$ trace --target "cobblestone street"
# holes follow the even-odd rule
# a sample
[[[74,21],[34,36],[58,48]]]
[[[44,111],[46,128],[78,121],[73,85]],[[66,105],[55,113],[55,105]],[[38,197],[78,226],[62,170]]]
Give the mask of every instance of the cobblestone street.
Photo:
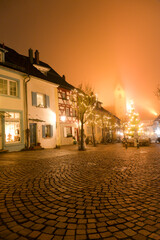
[[[132,148],[124,149],[121,144],[114,144],[112,145],[101,145],[96,148],[90,147],[89,150],[82,152],[77,150],[77,146],[63,147],[61,149],[29,151],[0,154],[0,239],[5,240],[13,240],[17,239],[22,240],[28,239],[51,240],[63,240],[108,239],[112,240],[121,239],[134,239],[138,240],[151,239],[160,239],[160,144],[154,144],[149,147],[141,147],[140,149]]]

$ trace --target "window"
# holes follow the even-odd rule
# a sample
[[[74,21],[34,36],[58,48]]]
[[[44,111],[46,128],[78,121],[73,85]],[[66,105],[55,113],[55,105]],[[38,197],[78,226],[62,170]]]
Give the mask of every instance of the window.
[[[15,98],[18,94],[17,93],[17,81],[10,80],[0,79],[0,94],[8,95],[11,96],[15,96]]]
[[[70,116],[70,110],[67,106],[66,109],[66,116]]]
[[[4,62],[4,52],[0,51],[0,62]]]
[[[42,125],[42,137],[45,138],[52,137],[53,135],[53,126],[51,125]]]
[[[92,134],[92,131],[90,126],[87,126],[87,134]]]
[[[101,128],[99,127],[97,127],[97,133],[101,133]]]
[[[16,96],[17,94],[17,83],[14,81],[9,81],[9,88],[10,96]]]
[[[76,109],[72,109],[72,116],[75,117],[76,117]]]
[[[72,127],[64,127],[64,137],[72,137]]]
[[[3,54],[0,50],[0,62],[3,62],[3,55],[1,54]]]
[[[37,106],[40,107],[45,107],[45,95],[43,94],[37,93]]]
[[[0,94],[6,94],[7,96],[7,80],[1,79],[0,80]]]
[[[66,92],[63,92],[61,93],[62,99],[66,99]]]
[[[45,106],[45,108],[50,107],[50,100],[49,96],[48,96],[44,94],[33,92],[32,93],[32,106],[40,107],[44,108]]]
[[[98,108],[101,108],[101,103],[99,103],[97,104]]]
[[[5,114],[5,142],[9,144],[9,143],[13,143],[20,142],[20,113],[19,113],[10,112]]]

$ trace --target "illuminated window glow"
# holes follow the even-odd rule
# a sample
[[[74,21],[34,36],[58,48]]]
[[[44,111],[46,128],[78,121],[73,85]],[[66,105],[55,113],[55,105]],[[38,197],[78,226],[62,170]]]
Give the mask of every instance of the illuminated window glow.
[[[37,106],[40,107],[45,107],[45,95],[43,94],[37,93]]]
[[[8,113],[10,114],[6,114],[5,119],[5,142],[8,143],[13,143],[20,142],[20,113]]]

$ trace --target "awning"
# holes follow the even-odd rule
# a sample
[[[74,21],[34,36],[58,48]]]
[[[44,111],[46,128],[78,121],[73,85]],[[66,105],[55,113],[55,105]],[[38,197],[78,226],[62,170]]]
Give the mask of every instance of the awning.
[[[10,117],[11,116],[8,112],[4,111],[0,111],[0,116],[6,117]]]
[[[39,122],[46,122],[43,120],[39,119],[35,119],[31,118],[33,119],[29,118],[30,121]]]

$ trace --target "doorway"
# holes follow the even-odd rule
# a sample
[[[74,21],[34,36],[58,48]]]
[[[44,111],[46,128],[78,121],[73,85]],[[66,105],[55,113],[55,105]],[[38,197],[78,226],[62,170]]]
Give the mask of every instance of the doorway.
[[[29,124],[30,132],[30,146],[36,146],[37,140],[37,136],[36,138],[37,134],[37,124],[35,123],[31,123]]]

